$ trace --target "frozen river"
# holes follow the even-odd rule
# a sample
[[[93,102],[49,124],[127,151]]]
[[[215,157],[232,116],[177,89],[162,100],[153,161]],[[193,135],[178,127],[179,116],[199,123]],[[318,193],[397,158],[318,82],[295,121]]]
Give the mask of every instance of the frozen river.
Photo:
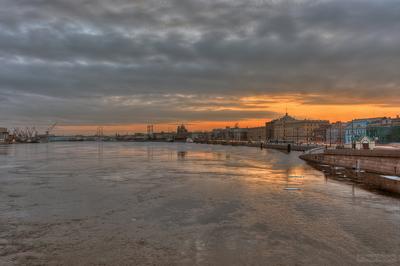
[[[0,146],[0,265],[216,265],[380,265],[400,265],[400,199],[360,188],[349,183],[326,178],[324,174],[298,159],[298,153],[288,154],[273,150],[261,150],[257,148],[168,143],[80,143],[27,144]]]

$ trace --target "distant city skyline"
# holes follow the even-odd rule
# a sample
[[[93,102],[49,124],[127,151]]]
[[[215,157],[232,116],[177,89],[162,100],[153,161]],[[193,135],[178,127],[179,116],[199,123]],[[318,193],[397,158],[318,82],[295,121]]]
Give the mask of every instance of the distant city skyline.
[[[244,127],[255,127],[284,114],[286,107],[291,115],[300,118],[325,119],[332,121],[349,121],[356,118],[387,116],[394,117],[400,113],[400,67],[399,2],[392,0],[306,0],[286,1],[272,0],[260,1],[196,0],[96,1],[92,0],[58,1],[50,0],[30,1],[0,0],[0,127],[16,127],[35,126],[42,131],[54,122],[58,122],[55,132],[85,134],[95,133],[98,126],[103,126],[105,132],[145,132],[147,124],[154,124],[158,130],[174,130],[173,123],[192,123],[192,130],[204,130],[238,124]]]
[[[96,124],[91,123],[87,124],[75,124],[56,121],[57,124],[53,132],[61,134],[95,134],[99,127],[103,128],[104,134],[122,134],[138,132],[145,133],[148,125],[154,125],[154,130],[158,132],[174,132],[179,124],[186,124],[191,131],[208,131],[217,128],[233,127],[238,124],[241,127],[254,127],[265,126],[266,122],[283,117],[287,111],[289,115],[298,119],[316,119],[327,120],[331,123],[338,122],[349,122],[356,119],[372,118],[377,117],[388,117],[395,118],[400,115],[400,111],[396,113],[397,108],[390,114],[386,114],[379,112],[374,112],[369,109],[359,107],[359,116],[353,106],[348,109],[341,106],[331,106],[323,112],[320,112],[317,105],[313,112],[313,106],[308,110],[309,114],[299,113],[299,111],[288,109],[283,112],[276,112],[272,117],[268,118],[235,120],[227,121],[203,121],[177,120],[170,123],[152,123],[150,120],[148,123],[132,124],[127,123],[123,124],[110,123]],[[43,132],[55,121],[44,122],[35,124],[33,121],[25,121],[20,123],[17,122],[8,126],[9,128],[26,127],[35,127],[39,132]],[[337,108],[340,109],[337,114],[330,115],[331,112]]]
[[[176,132],[177,127],[181,124],[186,125],[190,131],[209,131],[213,129],[238,126],[242,128],[264,127],[265,123],[284,116],[286,114],[282,112],[279,116],[269,119],[252,120],[242,121],[211,122],[205,123],[200,122],[182,121],[172,124],[156,124],[152,123],[144,124],[135,124],[131,125],[127,124],[121,125],[85,125],[81,126],[71,125],[58,125],[54,132],[62,133],[83,134],[95,134],[100,127],[105,134],[122,134],[145,133],[148,125],[154,125],[154,132]],[[379,117],[398,118],[399,114],[396,114],[392,116],[373,116],[355,117],[348,120],[334,120],[326,118],[319,118],[302,116],[298,116],[288,113],[291,116],[297,119],[316,119],[327,120],[331,123],[340,122],[350,122],[353,120]]]

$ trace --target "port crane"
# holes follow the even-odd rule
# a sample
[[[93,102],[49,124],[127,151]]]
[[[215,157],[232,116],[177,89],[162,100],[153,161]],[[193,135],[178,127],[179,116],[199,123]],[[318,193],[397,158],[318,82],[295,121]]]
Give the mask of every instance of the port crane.
[[[52,130],[56,127],[57,123],[56,121],[55,123],[54,123],[50,126],[47,128],[46,132],[45,132],[47,137],[48,137]]]
[[[13,134],[14,141],[18,142],[22,142],[31,143],[38,142],[38,133],[35,127],[27,127],[24,129],[18,128],[14,128],[13,131],[12,136]]]

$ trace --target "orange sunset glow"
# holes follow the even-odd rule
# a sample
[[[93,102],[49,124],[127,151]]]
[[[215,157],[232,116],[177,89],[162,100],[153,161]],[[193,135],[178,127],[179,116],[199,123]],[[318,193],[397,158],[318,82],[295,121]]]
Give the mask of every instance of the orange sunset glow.
[[[165,123],[155,124],[155,130],[169,132],[175,131],[179,123],[187,124],[188,128],[193,131],[207,131],[216,128],[223,128],[227,126],[233,127],[237,124],[241,127],[255,127],[264,126],[266,122],[284,115],[285,107],[292,116],[301,119],[315,119],[328,120],[332,122],[341,121],[350,121],[353,119],[369,117],[395,117],[400,114],[399,107],[383,107],[380,105],[364,104],[366,105],[308,105],[297,102],[289,102],[267,104],[269,105],[267,110],[276,112],[278,114],[272,118],[249,119],[233,121],[209,121],[205,120],[195,121],[176,121],[176,123]],[[99,127],[103,128],[105,134],[131,134],[134,132],[146,132],[146,128],[147,124],[115,124],[111,125],[103,124],[97,125],[59,125],[55,131],[61,134],[94,134]],[[259,106],[254,109],[260,111],[266,110]]]

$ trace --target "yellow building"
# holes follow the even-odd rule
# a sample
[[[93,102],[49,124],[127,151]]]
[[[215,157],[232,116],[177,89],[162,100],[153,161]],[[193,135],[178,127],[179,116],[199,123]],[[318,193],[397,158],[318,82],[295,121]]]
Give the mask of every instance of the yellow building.
[[[253,128],[247,128],[247,139],[250,141],[265,141],[266,139],[266,127],[255,127]]]
[[[267,140],[275,142],[283,142],[304,143],[308,143],[313,142],[315,130],[319,128],[324,125],[328,125],[330,121],[324,120],[307,120],[309,119],[299,120],[294,118],[290,116],[286,113],[286,115],[280,118],[266,123],[267,135]]]

